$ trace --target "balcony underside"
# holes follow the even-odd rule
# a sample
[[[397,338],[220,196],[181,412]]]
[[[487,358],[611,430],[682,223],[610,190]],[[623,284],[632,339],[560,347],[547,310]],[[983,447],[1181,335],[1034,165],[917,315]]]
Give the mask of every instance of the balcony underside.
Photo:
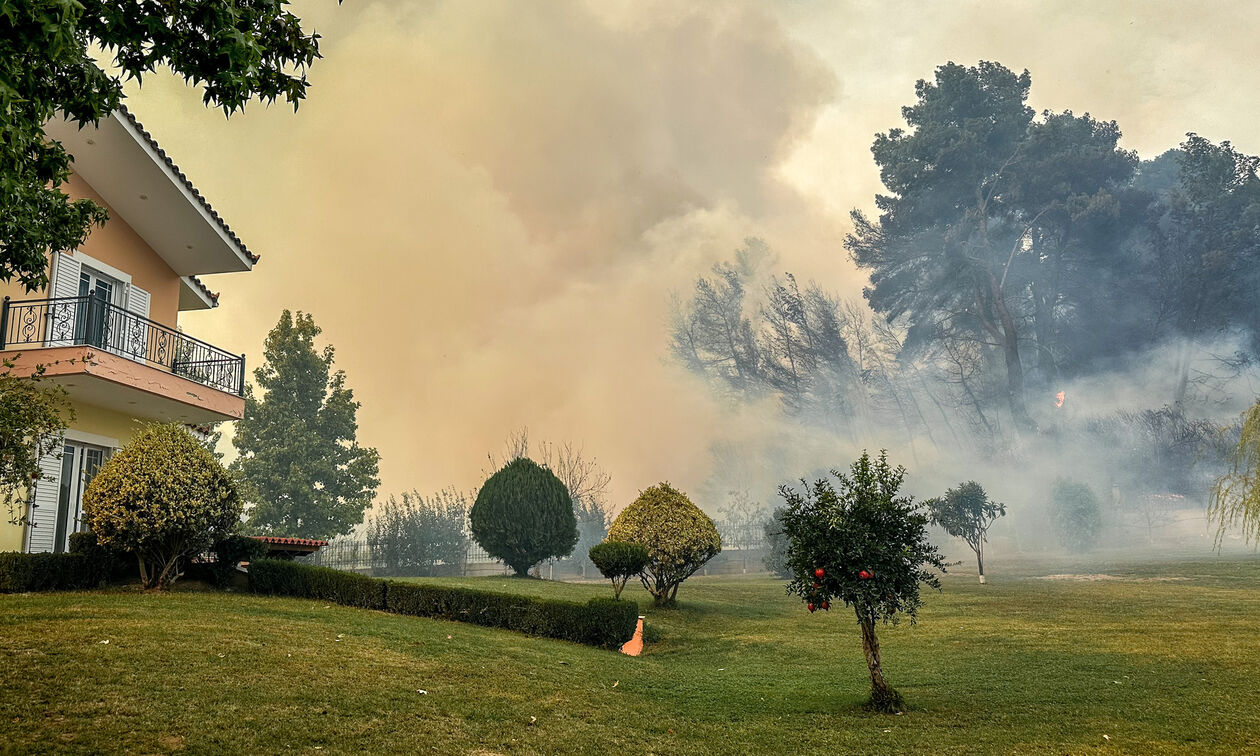
[[[14,363],[13,374],[30,377],[41,365],[45,367],[44,380],[66,387],[72,400],[127,414],[140,419],[197,424],[241,419],[244,412],[244,399],[234,394],[215,389],[161,369],[92,346],[76,345],[0,352],[0,356]]]

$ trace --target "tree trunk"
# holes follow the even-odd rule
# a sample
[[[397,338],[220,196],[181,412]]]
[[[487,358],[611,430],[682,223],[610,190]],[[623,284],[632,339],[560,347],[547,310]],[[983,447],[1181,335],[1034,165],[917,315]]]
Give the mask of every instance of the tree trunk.
[[[983,561],[982,548],[978,548],[975,550],[978,564],[979,580],[979,584],[985,584],[985,578]]]
[[[857,613],[862,632],[863,648],[871,678],[871,689],[866,708],[883,712],[895,712],[904,710],[904,703],[900,694],[887,683],[883,676],[880,655],[880,650],[875,628],[875,619],[873,615],[858,608]]]
[[[997,315],[1001,329],[1002,345],[1006,368],[1008,401],[1014,422],[1018,430],[1036,432],[1036,425],[1027,411],[1024,392],[1024,374],[1019,352],[1018,333],[1014,319],[1006,303],[1000,286],[990,271],[990,286],[994,309]]]

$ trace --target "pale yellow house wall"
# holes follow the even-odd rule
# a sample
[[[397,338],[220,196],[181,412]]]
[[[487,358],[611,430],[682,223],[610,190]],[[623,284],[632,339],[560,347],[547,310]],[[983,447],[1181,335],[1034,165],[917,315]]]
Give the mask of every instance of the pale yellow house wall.
[[[73,440],[77,439],[83,442],[119,448],[129,442],[143,426],[142,422],[126,414],[107,410],[99,407],[72,402],[77,416],[67,431],[67,437]],[[0,552],[13,551],[22,551],[25,533],[23,526],[9,524],[7,512],[3,512],[4,518],[0,525]]]

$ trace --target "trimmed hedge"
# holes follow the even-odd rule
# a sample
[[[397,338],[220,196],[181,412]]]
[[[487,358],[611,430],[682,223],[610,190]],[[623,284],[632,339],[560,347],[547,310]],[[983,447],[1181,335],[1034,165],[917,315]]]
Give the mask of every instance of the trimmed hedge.
[[[251,588],[254,592],[262,594],[317,599],[354,607],[385,610],[385,582],[377,579],[334,569],[303,564],[288,560],[267,558],[251,562],[248,569]]]
[[[638,608],[633,602],[601,598],[592,599],[585,604],[568,601],[538,598],[461,588],[389,581],[386,596],[387,610],[395,613],[473,623],[605,648],[618,648],[632,638],[637,624]]]
[[[0,553],[0,593],[12,593],[61,590],[81,590],[99,587],[108,578],[108,567],[95,557],[73,553],[11,553]]]
[[[617,648],[632,638],[637,624],[638,608],[634,602],[597,598],[584,604],[462,588],[381,580],[327,568],[279,560],[266,559],[250,563],[249,571],[251,584],[257,593],[319,599],[350,606],[382,610],[404,615],[443,619],[505,629],[605,648]]]

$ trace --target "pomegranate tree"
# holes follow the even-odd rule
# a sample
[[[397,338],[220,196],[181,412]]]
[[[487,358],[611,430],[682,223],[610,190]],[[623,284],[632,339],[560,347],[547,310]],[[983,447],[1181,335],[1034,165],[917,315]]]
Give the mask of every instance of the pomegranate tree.
[[[846,474],[834,469],[830,478],[821,478],[799,490],[784,486],[779,490],[787,505],[782,521],[788,541],[787,562],[793,576],[787,591],[802,597],[808,611],[829,610],[832,601],[840,601],[855,611],[870,675],[871,687],[867,708],[891,713],[905,708],[901,695],[884,680],[876,631],[878,623],[895,623],[905,616],[913,623],[921,603],[920,584],[940,590],[939,573],[945,572],[945,560],[927,538],[928,514],[911,497],[898,494],[906,470],[890,466],[884,451],[873,461],[865,451]]]

